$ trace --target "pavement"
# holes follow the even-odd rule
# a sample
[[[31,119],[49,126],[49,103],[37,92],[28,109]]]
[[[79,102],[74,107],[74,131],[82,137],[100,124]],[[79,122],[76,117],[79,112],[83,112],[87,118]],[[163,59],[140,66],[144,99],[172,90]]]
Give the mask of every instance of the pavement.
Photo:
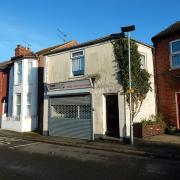
[[[134,145],[126,144],[124,144],[120,141],[116,139],[102,139],[94,141],[81,140],[77,139],[66,138],[58,137],[47,136],[43,136],[37,133],[32,132],[30,133],[21,133],[5,130],[0,129],[0,137],[4,137],[11,138],[20,139],[23,141],[29,141],[33,143],[38,142],[39,142],[58,145],[72,147],[88,149],[100,150],[108,152],[121,153],[125,154],[142,156],[154,158],[159,158],[164,159],[175,160],[180,161],[180,136],[176,135],[166,135],[166,134],[144,138],[135,138],[134,141]]]

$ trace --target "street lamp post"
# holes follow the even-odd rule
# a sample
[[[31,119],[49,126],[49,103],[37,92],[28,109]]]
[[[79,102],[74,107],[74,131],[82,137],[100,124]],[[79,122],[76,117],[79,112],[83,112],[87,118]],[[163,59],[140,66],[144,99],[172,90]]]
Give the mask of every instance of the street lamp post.
[[[130,130],[131,144],[135,143],[134,142],[133,133],[133,128],[132,113],[132,89],[131,80],[132,82],[131,78],[132,80],[131,75],[131,56],[130,52],[131,48],[130,39],[130,32],[135,30],[135,26],[133,25],[131,26],[121,27],[121,29],[122,33],[123,33],[127,32],[128,42],[128,56],[129,72],[129,101],[130,117]]]

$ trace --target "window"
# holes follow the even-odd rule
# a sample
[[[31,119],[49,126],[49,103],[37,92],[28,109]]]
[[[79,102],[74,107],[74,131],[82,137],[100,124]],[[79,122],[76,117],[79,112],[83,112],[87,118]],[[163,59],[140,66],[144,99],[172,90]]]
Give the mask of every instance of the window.
[[[13,108],[13,96],[12,95],[8,97],[8,116],[12,116]]]
[[[18,117],[21,113],[21,94],[17,94],[16,97],[16,114]]]
[[[50,117],[53,118],[72,119],[91,119],[91,102],[90,104],[91,99],[90,95],[81,95],[79,96],[70,96],[58,97],[54,97],[50,98],[51,109],[50,113]]]
[[[27,115],[31,115],[31,93],[28,93],[27,96]]]
[[[72,53],[72,72],[74,76],[84,75],[84,53],[83,51],[80,51]]]
[[[7,110],[7,106],[6,99],[7,98],[3,97],[2,102],[2,113],[5,114],[6,114]]]
[[[19,62],[17,65],[17,82],[19,85],[22,81],[22,62]]]
[[[174,68],[180,68],[180,40],[175,40],[177,41],[174,41],[170,43],[171,55],[171,67]]]
[[[140,58],[141,62],[141,67],[142,69],[146,69],[146,54],[141,54]]]
[[[51,117],[54,118],[72,119],[91,119],[91,106],[88,104],[85,104],[81,105],[51,105]]]
[[[28,63],[28,77],[27,80],[28,78],[28,83],[32,83],[32,62],[30,60]]]

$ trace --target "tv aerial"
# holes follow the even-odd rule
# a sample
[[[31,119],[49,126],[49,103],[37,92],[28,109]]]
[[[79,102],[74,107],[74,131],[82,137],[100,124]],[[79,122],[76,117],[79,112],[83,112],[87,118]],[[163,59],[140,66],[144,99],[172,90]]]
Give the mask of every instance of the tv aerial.
[[[58,27],[57,29],[58,33],[57,36],[65,43],[67,40],[67,34],[63,33]]]
[[[31,44],[26,41],[23,40],[23,44],[24,42],[27,48],[31,48]]]

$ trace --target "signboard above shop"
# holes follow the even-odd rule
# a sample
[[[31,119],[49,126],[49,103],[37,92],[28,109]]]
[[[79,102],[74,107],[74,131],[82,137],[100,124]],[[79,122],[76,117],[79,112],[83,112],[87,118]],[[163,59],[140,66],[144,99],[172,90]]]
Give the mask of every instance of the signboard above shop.
[[[59,90],[67,90],[78,89],[91,88],[92,86],[91,79],[85,79],[81,80],[69,81],[57,83],[46,84],[48,91]]]

